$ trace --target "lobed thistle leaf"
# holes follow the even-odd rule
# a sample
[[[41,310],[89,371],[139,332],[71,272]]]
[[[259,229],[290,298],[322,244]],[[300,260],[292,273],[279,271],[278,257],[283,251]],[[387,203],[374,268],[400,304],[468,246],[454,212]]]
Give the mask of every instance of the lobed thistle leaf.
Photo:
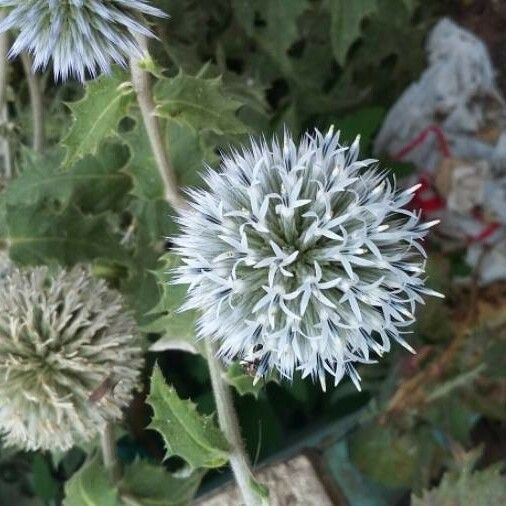
[[[152,37],[153,33],[143,24],[142,14],[160,17],[166,16],[162,11],[154,7],[146,0],[109,0],[105,2],[101,0],[0,0],[0,7],[12,8],[0,25],[0,32],[12,29],[20,31],[9,53],[11,57],[26,51],[32,54],[34,70],[45,68],[52,57],[55,79],[67,80],[71,75],[84,82],[86,70],[94,77],[98,72],[109,73],[113,62],[124,66],[128,57],[142,57],[143,52],[135,36],[140,35]]]
[[[229,445],[224,435],[216,425],[212,415],[202,415],[196,410],[196,405],[189,400],[182,400],[172,386],[167,385],[159,366],[155,365],[151,377],[150,392],[146,402],[152,407],[154,413],[149,428],[160,433],[164,441],[167,458],[176,455],[184,459],[192,469],[221,467],[227,463],[229,455]]]
[[[65,484],[65,497],[63,501],[63,506],[120,506],[120,502],[118,498],[118,487],[110,483],[107,472],[97,455],[94,458],[86,462]]]
[[[2,282],[0,293],[0,431],[5,445],[27,450],[66,450],[78,443],[90,441],[100,430],[106,421],[120,419],[123,407],[129,404],[143,364],[142,351],[138,342],[136,325],[130,313],[126,312],[120,294],[107,288],[105,281],[94,279],[83,267],[75,267],[70,271],[60,270],[51,277],[46,266],[24,271],[13,269]],[[93,399],[101,385],[108,386],[97,398]]]
[[[203,469],[190,472],[186,469],[173,475],[161,466],[152,464],[146,461],[137,459],[125,466],[122,479],[114,485],[109,481],[107,472],[99,457],[96,456],[92,459],[87,461],[65,484],[65,497],[63,501],[63,506],[119,506],[127,504],[142,506],[184,506],[189,505],[199,486],[204,473]]]
[[[77,101],[66,104],[73,114],[73,123],[67,134],[61,142],[66,149],[66,156],[64,162],[64,167],[69,167],[78,160],[89,154],[96,155],[100,146],[106,138],[114,136],[120,120],[125,117],[133,98],[133,90],[126,73],[114,71],[110,76],[102,76],[95,80],[86,84],[84,97]]]
[[[412,350],[402,336],[414,319],[413,313],[423,294],[440,295],[424,286],[425,253],[420,242],[434,223],[420,223],[418,214],[405,208],[416,189],[399,190],[376,165],[376,160],[359,160],[359,139],[350,148],[339,145],[339,136],[330,129],[327,134],[305,135],[298,147],[287,132],[282,143],[252,142],[250,146],[223,158],[220,172],[208,170],[204,178],[209,189],[189,190],[190,205],[178,218],[183,233],[174,239],[174,251],[182,257],[183,265],[174,269],[175,283],[189,284],[188,299],[180,310],[197,309],[202,313],[197,323],[199,337],[219,341],[219,354],[227,361],[238,358],[256,363],[258,377],[273,369],[290,380],[297,369],[304,376],[318,378],[325,389],[325,372],[331,373],[337,383],[347,373],[359,389],[359,379],[354,364],[373,362],[371,352],[379,356],[389,351],[392,339]]]

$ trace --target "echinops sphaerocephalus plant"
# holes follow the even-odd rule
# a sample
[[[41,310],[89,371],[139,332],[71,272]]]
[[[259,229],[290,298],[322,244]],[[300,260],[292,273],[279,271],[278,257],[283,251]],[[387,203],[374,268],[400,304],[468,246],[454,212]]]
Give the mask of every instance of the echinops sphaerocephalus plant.
[[[0,7],[11,8],[6,17],[0,23],[0,32],[12,29],[19,32],[9,54],[14,56],[26,51],[33,55],[33,65],[35,70],[46,67],[52,57],[55,78],[65,80],[72,76],[83,81],[87,70],[94,77],[98,72],[109,73],[112,62],[124,65],[129,57],[142,57],[142,50],[136,38],[138,34],[150,37],[154,35],[141,18],[143,14],[160,17],[166,16],[160,9],[153,7],[147,0],[110,0],[106,2],[99,0],[0,0]]]
[[[199,309],[198,337],[219,341],[219,354],[226,360],[239,359],[255,362],[258,377],[274,369],[283,377],[292,378],[295,370],[319,380],[325,389],[325,372],[333,376],[336,385],[347,373],[358,387],[360,379],[354,364],[372,362],[372,352],[379,356],[389,351],[392,339],[411,349],[402,336],[414,319],[415,304],[423,302],[422,295],[440,295],[424,285],[425,252],[420,242],[434,222],[421,224],[418,213],[405,208],[417,187],[399,190],[373,160],[359,160],[358,138],[350,148],[339,144],[339,135],[330,130],[326,133],[305,134],[298,147],[286,131],[283,143],[251,142],[251,146],[224,156],[219,173],[208,169],[204,177],[208,189],[189,189],[190,205],[177,218],[183,233],[174,239],[174,250],[182,259],[182,265],[174,269],[175,283],[189,284],[188,298],[181,310]]]
[[[108,288],[103,280],[94,279],[85,268],[78,266],[69,271],[60,269],[52,276],[45,266],[26,270],[12,269],[0,283],[0,430],[3,444],[25,450],[67,450],[75,444],[89,441],[96,436],[107,421],[116,421],[122,417],[122,409],[129,404],[138,383],[143,362],[137,327],[120,294]],[[90,402],[90,397],[108,377],[112,379],[111,388],[95,402]]]

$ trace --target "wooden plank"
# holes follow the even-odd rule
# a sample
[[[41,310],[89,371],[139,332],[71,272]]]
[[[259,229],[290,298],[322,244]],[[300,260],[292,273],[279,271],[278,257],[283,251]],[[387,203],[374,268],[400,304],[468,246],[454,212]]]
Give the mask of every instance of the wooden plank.
[[[300,454],[286,461],[276,463],[259,469],[255,474],[257,480],[269,488],[269,506],[334,506],[342,503],[332,501],[320,479],[310,459],[305,454]],[[195,506],[239,506],[241,502],[237,487],[232,484],[228,484],[217,491],[200,498],[195,502]]]

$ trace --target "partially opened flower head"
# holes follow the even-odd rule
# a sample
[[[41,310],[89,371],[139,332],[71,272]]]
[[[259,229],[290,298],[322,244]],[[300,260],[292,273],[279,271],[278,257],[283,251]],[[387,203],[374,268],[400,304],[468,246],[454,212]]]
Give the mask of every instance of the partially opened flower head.
[[[90,441],[103,427],[105,422],[117,420],[122,416],[122,408],[129,404],[139,380],[143,359],[135,323],[130,313],[125,309],[121,296],[107,287],[104,281],[92,278],[86,269],[77,267],[69,271],[60,270],[52,277],[45,266],[25,271],[14,269],[0,283],[0,432],[3,444],[26,450],[66,450],[75,444]]]
[[[258,376],[274,369],[283,377],[292,378],[295,370],[319,380],[325,389],[325,372],[333,376],[336,385],[346,373],[360,387],[355,364],[368,362],[389,351],[392,339],[411,349],[402,336],[414,319],[413,313],[423,294],[439,295],[424,286],[425,253],[420,241],[433,223],[420,223],[419,214],[406,208],[416,188],[399,190],[373,160],[359,160],[358,138],[350,148],[339,144],[339,135],[331,130],[326,134],[305,135],[298,147],[287,132],[282,143],[252,142],[251,146],[224,158],[219,172],[208,170],[204,178],[208,189],[189,190],[190,206],[178,219],[183,233],[175,239],[175,252],[182,257],[183,265],[175,269],[175,282],[189,285],[188,298],[182,309],[198,309],[201,313],[198,323],[199,337],[219,341],[219,351],[225,360],[240,359],[256,363]]]
[[[45,68],[52,57],[55,78],[65,80],[72,76],[84,81],[86,70],[94,77],[98,71],[108,73],[112,63],[125,64],[128,57],[142,57],[142,50],[136,39],[136,35],[152,36],[152,32],[146,27],[142,18],[143,14],[160,17],[165,15],[162,11],[154,7],[146,0],[0,0],[0,7],[12,8],[0,25],[0,32],[12,29],[19,32],[10,52],[11,57],[25,51],[33,55],[35,69]]]

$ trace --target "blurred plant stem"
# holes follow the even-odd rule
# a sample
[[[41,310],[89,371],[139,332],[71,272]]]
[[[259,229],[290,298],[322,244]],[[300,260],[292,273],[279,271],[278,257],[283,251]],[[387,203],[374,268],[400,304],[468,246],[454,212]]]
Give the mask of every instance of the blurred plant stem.
[[[117,456],[116,448],[116,444],[114,436],[113,425],[108,422],[104,426],[103,430],[100,435],[102,454],[104,466],[109,474],[111,481],[115,484],[121,477],[121,470]]]
[[[254,479],[249,459],[245,451],[244,445],[241,437],[238,419],[233,403],[232,393],[230,388],[223,378],[224,370],[217,356],[217,352],[216,345],[208,340],[206,340],[206,354],[217,411],[220,428],[231,446],[230,455],[230,465],[234,474],[237,483],[246,506],[259,506],[261,503],[260,499],[252,487],[252,483]]]
[[[135,59],[130,60],[130,67],[133,86],[137,95],[137,99],[138,103],[154,157],[161,177],[164,185],[166,200],[176,209],[182,207],[184,202],[178,191],[176,175],[166,148],[159,120],[155,114],[155,104],[152,93],[149,73],[139,67],[143,60]],[[147,48],[147,38],[140,35],[138,39],[140,44],[145,50],[145,54],[148,55]]]
[[[33,136],[32,146],[35,152],[40,153],[43,149],[45,140],[44,119],[43,97],[41,79],[33,72],[32,65],[32,57],[27,53],[22,53],[21,59],[26,77],[29,91],[31,105]]]
[[[230,464],[246,506],[257,506],[261,504],[259,498],[251,486],[254,481],[250,463],[245,451],[240,432],[237,415],[233,403],[232,395],[228,385],[222,377],[223,371],[221,364],[216,356],[216,351],[211,344],[206,343],[206,351],[212,386],[218,414],[219,424],[225,436],[231,445]],[[186,205],[178,190],[176,176],[164,140],[159,120],[155,114],[155,104],[152,92],[149,73],[141,68],[142,61],[131,59],[130,66],[132,81],[143,120],[150,142],[152,151],[156,161],[160,175],[164,184],[166,200],[176,209],[180,209]],[[147,38],[140,36],[139,41],[147,56]]]
[[[7,91],[8,69],[8,59],[9,35],[7,31],[0,34],[0,126],[3,130],[0,140],[0,156],[3,155],[4,163],[4,177],[9,180],[12,175],[12,158],[10,145],[6,133],[8,128]],[[6,16],[6,11],[2,8],[0,11],[0,21]]]

